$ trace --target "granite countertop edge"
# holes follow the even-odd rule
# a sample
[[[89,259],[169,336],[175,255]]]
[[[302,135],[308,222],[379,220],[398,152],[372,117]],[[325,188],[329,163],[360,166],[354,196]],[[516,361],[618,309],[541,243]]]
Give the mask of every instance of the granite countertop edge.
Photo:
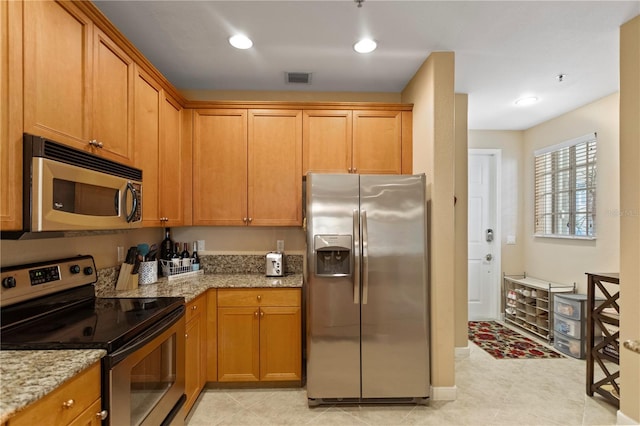
[[[269,277],[259,274],[203,274],[170,281],[165,277],[152,284],[139,285],[137,289],[118,291],[114,289],[104,289],[98,290],[98,297],[113,297],[117,298],[132,297],[184,297],[187,303],[204,293],[209,289],[216,288],[301,288],[303,284],[303,273],[295,273],[279,277]]]
[[[70,350],[23,350],[19,351],[7,350],[0,351],[0,425],[28,406],[49,394],[64,383],[92,365],[106,355],[106,351],[99,349],[82,350],[78,349]]]

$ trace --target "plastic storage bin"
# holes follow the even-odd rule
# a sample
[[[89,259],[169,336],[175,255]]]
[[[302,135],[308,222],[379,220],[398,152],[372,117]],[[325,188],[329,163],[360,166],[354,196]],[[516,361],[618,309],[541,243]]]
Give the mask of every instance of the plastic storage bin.
[[[575,358],[584,359],[585,357],[585,346],[583,341],[578,339],[574,339],[567,336],[561,335],[557,333],[554,340],[554,348],[565,354]]]
[[[578,339],[583,339],[584,322],[579,321],[575,321],[568,318],[563,317],[559,315],[556,315],[554,320],[555,324],[554,327],[555,331],[564,335]]]
[[[586,318],[584,310],[584,303],[586,300],[586,296],[578,294],[571,294],[569,295],[557,295],[554,299],[554,312],[567,318],[580,321],[581,319]]]

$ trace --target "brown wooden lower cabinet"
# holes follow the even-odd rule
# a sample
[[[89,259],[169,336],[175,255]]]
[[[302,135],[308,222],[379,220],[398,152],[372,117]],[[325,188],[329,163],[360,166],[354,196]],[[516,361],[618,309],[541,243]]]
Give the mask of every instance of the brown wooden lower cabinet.
[[[101,384],[100,361],[73,378],[46,396],[8,420],[6,426],[28,426],[49,424],[78,426],[82,425],[101,426]]]
[[[261,289],[218,289],[217,337],[218,341],[218,382],[295,381],[301,381],[301,289]]]
[[[204,293],[188,303],[186,307],[185,340],[185,358],[186,362],[185,369],[185,393],[187,398],[184,411],[186,414],[191,409],[206,382],[207,370],[207,345],[206,338],[207,334],[206,330],[207,322],[207,293]]]

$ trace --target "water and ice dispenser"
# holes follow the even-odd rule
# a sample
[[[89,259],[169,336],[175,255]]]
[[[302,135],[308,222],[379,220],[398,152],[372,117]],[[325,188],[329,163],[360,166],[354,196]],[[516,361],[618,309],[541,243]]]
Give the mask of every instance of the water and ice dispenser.
[[[349,276],[352,272],[352,235],[345,235],[326,234],[322,235],[314,235],[315,269],[316,276],[333,277]]]

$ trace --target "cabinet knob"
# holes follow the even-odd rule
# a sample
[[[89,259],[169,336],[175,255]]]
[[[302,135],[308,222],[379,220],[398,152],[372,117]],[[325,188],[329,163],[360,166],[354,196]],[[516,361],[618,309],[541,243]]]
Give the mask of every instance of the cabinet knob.
[[[244,223],[247,223],[247,217],[244,217],[243,220]]]
[[[108,411],[106,410],[99,411],[101,412],[96,413],[96,417],[101,420],[105,420],[106,419],[108,415]]]
[[[257,295],[257,300],[260,301],[261,301],[261,295]]]
[[[260,317],[264,317],[264,312],[262,311],[260,311]]]
[[[248,219],[249,224],[250,223],[251,223],[253,219],[250,217]]]
[[[349,174],[350,173],[352,172],[352,168],[349,167],[348,170]]]
[[[353,173],[356,173],[357,172],[357,168],[353,168]]]
[[[75,405],[75,401],[73,399],[69,399],[62,404],[64,408],[69,409],[70,409]]]
[[[197,305],[193,305],[191,308],[192,310],[196,310],[197,309]]]
[[[258,318],[258,311],[255,311],[254,313],[254,317],[257,318]]]
[[[189,334],[185,333],[185,339],[188,339],[188,335]]]

